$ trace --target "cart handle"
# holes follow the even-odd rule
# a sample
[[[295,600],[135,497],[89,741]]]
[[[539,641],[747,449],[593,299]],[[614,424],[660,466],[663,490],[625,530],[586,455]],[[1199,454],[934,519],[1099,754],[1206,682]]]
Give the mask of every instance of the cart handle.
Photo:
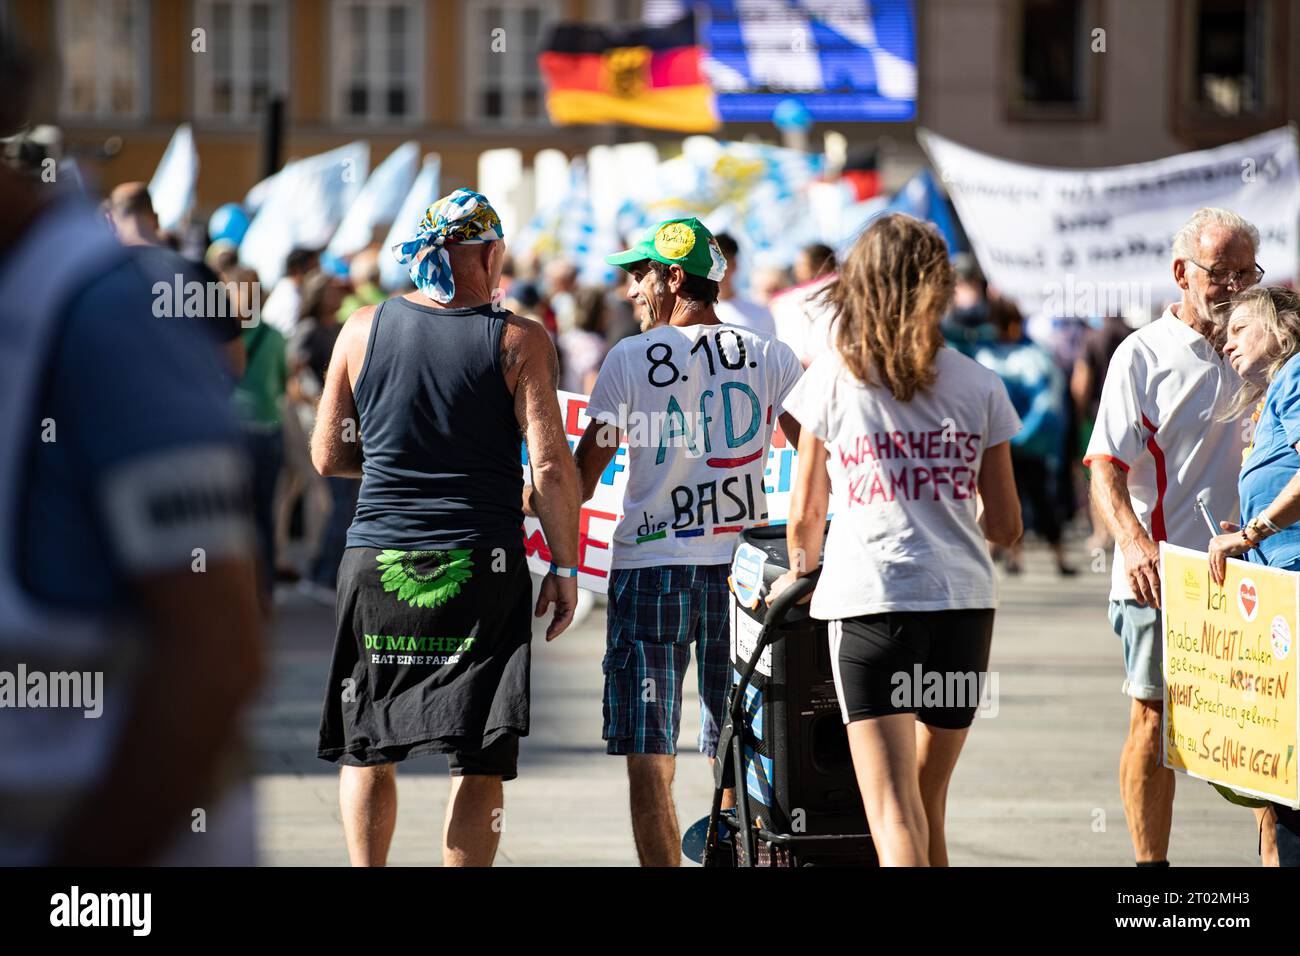
[[[821,572],[820,566],[809,574],[798,578],[776,598],[768,608],[752,654],[740,669],[737,682],[733,688],[729,711],[735,725],[739,727],[744,707],[744,696],[764,651],[772,641],[772,635],[783,622],[786,615],[794,605],[815,588]]]
[[[783,623],[785,616],[791,608],[814,590],[820,575],[820,566],[808,575],[797,578],[793,583],[778,595],[767,609],[764,619],[764,630],[770,627],[776,627]]]

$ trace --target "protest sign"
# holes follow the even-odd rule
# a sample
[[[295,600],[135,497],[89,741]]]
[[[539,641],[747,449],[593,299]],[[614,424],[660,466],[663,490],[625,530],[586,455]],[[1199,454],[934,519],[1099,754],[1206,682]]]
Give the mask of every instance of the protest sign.
[[[619,448],[602,475],[593,495],[582,507],[579,525],[578,583],[580,587],[605,594],[610,573],[614,532],[623,515],[623,503],[627,480],[628,449],[625,441]],[[764,476],[764,487],[767,498],[768,520],[757,524],[783,524],[789,512],[790,492],[794,481],[796,452],[782,433],[778,424],[775,429]],[[588,396],[561,390],[558,394],[566,434],[571,450],[575,448],[590,420],[586,414]],[[539,519],[525,518],[525,543],[530,569],[539,574],[545,573],[552,558]],[[525,483],[531,482],[526,445],[521,454]]]
[[[1165,765],[1243,793],[1299,807],[1297,786],[1297,653],[1294,647],[1300,613],[1300,574],[1229,558],[1223,587],[1211,581],[1207,554],[1161,543],[1163,661],[1166,686],[1163,733]]]
[[[1181,297],[1172,277],[1171,238],[1198,207],[1226,207],[1257,226],[1261,239],[1258,258],[1269,283],[1290,281],[1297,276],[1297,218],[1300,214],[1300,171],[1295,128],[1286,127],[1217,148],[1182,154],[1151,162],[1097,169],[1054,169],[1003,160],[968,148],[923,129],[917,135],[942,178],[977,257],[989,281],[1030,315],[1041,310],[1059,316],[1120,315],[1133,306],[1149,309]]]

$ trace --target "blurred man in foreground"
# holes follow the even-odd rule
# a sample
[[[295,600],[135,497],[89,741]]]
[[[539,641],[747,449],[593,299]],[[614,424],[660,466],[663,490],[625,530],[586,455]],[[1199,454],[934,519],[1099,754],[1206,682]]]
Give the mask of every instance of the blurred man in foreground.
[[[213,352],[188,322],[154,316],[150,277],[80,199],[16,169],[0,168],[0,342],[0,606],[0,830],[0,864],[252,864],[253,826],[250,788],[241,767],[238,720],[254,694],[262,672],[261,638],[254,592],[244,464]],[[0,135],[21,127],[35,78],[30,63],[0,31]]]

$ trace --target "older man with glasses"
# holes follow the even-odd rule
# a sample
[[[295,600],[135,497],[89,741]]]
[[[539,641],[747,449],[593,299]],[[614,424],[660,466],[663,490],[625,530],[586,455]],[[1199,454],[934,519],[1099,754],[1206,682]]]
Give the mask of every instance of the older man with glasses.
[[[1178,231],[1172,243],[1172,272],[1182,295],[1159,319],[1124,339],[1112,358],[1084,463],[1091,468],[1091,493],[1115,541],[1109,618],[1123,645],[1126,669],[1123,691],[1132,698],[1129,730],[1120,761],[1120,781],[1125,812],[1138,866],[1166,866],[1174,795],[1174,773],[1162,765],[1160,732],[1165,691],[1159,625],[1159,541],[1204,550],[1208,537],[1193,504],[1203,494],[1213,515],[1237,514],[1237,478],[1245,436],[1238,422],[1221,420],[1242,382],[1220,352],[1226,333],[1225,305],[1236,291],[1257,284],[1263,273],[1256,262],[1259,231],[1240,216],[1222,209],[1202,208]],[[1271,838],[1262,841],[1266,858],[1271,854]]]

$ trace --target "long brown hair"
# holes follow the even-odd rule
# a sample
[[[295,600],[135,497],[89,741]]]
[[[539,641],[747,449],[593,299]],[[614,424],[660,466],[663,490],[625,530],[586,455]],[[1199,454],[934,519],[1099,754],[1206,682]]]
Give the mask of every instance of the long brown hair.
[[[938,326],[953,297],[955,278],[944,239],[934,226],[903,214],[889,214],[874,221],[859,237],[841,266],[838,275],[815,296],[836,314],[836,347],[849,370],[863,383],[884,385],[899,401],[910,401],[917,391],[931,386],[935,377],[935,356],[944,343]]]

